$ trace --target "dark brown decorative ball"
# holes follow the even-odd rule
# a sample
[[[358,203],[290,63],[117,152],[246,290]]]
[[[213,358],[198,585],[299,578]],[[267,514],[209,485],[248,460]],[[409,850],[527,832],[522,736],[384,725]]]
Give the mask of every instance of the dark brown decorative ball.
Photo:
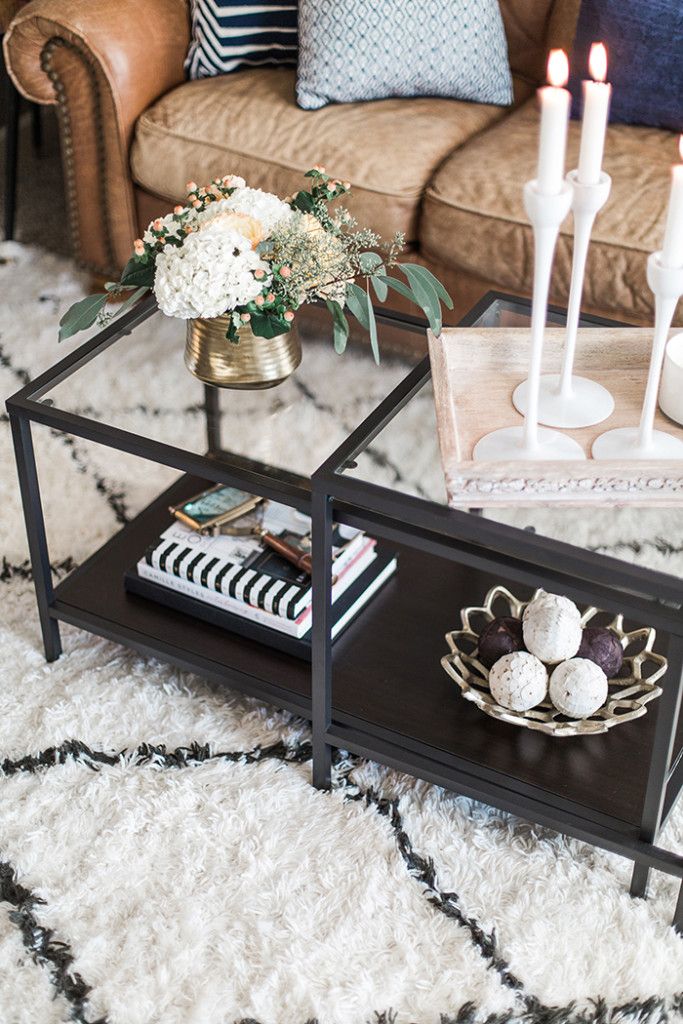
[[[589,626],[583,629],[582,638],[577,657],[587,659],[598,665],[609,679],[617,676],[622,666],[623,660],[623,649],[615,634],[607,628],[595,626]]]
[[[478,645],[479,659],[484,666],[489,669],[503,656],[512,653],[525,650],[521,620],[511,617],[498,617],[489,622],[480,635]]]

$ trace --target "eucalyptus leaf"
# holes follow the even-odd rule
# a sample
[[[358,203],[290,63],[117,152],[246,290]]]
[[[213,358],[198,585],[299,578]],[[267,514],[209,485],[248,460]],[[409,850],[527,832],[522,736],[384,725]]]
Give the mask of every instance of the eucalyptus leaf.
[[[58,340],[61,342],[86,329],[93,325],[108,299],[108,293],[88,296],[72,305],[61,318]]]
[[[370,341],[372,351],[376,364],[379,365],[380,361],[380,357],[376,321],[373,307],[370,298],[369,283],[367,283],[367,292],[366,297],[369,320]]]
[[[375,274],[370,277],[371,282],[378,299],[380,302],[384,302],[387,298],[388,294],[388,286],[381,276]]]
[[[404,264],[401,266],[411,266],[416,274],[421,277],[433,287],[440,299],[448,309],[453,309],[453,300],[443,285],[434,274],[425,267],[419,264]]]
[[[117,315],[122,315],[138,302],[139,299],[149,291],[148,286],[141,286],[133,291],[120,306]]]
[[[425,313],[431,329],[436,336],[440,334],[442,323],[440,302],[437,294],[432,285],[418,274],[414,265],[410,264],[401,264],[400,268],[406,276],[412,291],[417,299],[418,303]]]
[[[400,281],[385,275],[375,275],[376,278],[387,287],[393,289],[413,303],[419,306],[419,302],[409,286]]]
[[[339,354],[343,354],[347,344],[349,333],[349,324],[341,306],[336,302],[328,299],[326,303],[333,319],[333,329],[334,345],[335,351]]]
[[[361,270],[364,274],[370,274],[384,264],[381,256],[375,252],[369,251],[360,254],[359,257],[359,263]]]
[[[366,293],[363,289],[354,283],[348,283],[347,288],[346,299],[349,310],[353,315],[366,330],[370,330],[370,317],[368,313],[368,305]]]

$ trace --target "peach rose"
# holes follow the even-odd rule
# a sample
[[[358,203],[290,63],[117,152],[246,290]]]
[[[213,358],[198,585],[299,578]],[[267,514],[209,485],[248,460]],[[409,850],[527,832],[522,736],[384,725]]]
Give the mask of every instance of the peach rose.
[[[231,211],[226,211],[207,218],[198,230],[219,224],[224,230],[232,229],[250,241],[252,248],[255,248],[264,237],[263,225],[255,218],[247,214]]]

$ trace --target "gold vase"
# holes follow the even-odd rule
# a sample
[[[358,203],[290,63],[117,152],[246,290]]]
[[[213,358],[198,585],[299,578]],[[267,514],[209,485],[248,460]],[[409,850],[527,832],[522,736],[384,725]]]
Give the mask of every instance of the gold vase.
[[[282,382],[298,367],[302,356],[299,338],[295,328],[286,333],[270,339],[256,337],[247,323],[238,329],[239,343],[232,343],[226,337],[229,321],[228,315],[213,318],[188,320],[184,360],[187,367],[193,375],[204,382],[215,386],[236,389],[264,389],[274,387]]]

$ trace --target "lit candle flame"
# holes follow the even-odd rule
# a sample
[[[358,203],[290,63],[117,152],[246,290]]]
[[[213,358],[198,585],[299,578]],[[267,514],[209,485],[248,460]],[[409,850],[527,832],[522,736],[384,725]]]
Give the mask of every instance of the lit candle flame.
[[[569,75],[569,67],[567,55],[563,49],[552,49],[549,54],[547,69],[547,76],[549,84],[555,87],[564,87],[567,83]]]
[[[679,151],[682,161],[683,159],[683,133],[679,138]]]
[[[595,81],[602,82],[606,82],[607,66],[607,52],[603,43],[593,43],[591,47],[589,59],[589,68],[591,76]]]

